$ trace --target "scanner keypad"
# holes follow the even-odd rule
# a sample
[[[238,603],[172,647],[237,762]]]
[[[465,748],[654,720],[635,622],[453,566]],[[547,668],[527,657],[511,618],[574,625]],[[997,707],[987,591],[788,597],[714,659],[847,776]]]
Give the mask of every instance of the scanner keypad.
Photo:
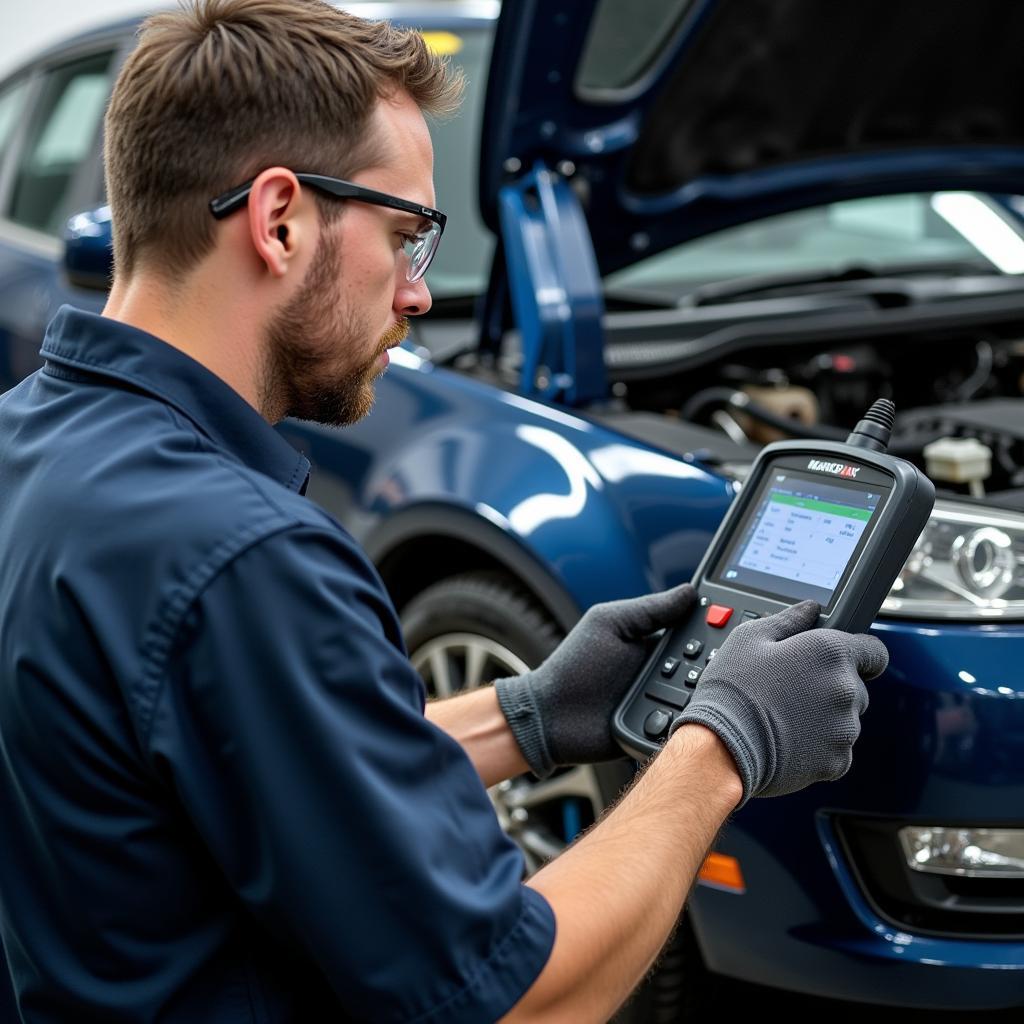
[[[643,731],[649,739],[663,740],[672,721],[687,704],[699,681],[733,629],[744,622],[770,614],[767,610],[756,608],[736,608],[712,603],[706,596],[702,596],[688,622],[673,631],[659,661],[650,671],[643,690],[646,698]],[[668,716],[667,725],[659,712]]]

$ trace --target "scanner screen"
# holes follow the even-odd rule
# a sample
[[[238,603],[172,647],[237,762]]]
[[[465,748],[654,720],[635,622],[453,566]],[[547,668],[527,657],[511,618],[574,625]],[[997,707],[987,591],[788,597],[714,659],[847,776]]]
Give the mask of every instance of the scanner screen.
[[[770,467],[732,546],[727,549],[715,575],[721,583],[794,601],[811,598],[827,607],[871,529],[876,516],[889,492],[882,485],[840,482],[782,467]]]

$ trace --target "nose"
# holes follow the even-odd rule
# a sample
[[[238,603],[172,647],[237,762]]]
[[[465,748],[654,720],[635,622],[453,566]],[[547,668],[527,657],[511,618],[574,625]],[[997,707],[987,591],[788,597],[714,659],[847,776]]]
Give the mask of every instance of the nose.
[[[415,282],[408,282],[404,269],[399,274],[395,293],[394,306],[395,312],[402,316],[411,316],[422,315],[428,312],[432,305],[431,295],[424,277]]]

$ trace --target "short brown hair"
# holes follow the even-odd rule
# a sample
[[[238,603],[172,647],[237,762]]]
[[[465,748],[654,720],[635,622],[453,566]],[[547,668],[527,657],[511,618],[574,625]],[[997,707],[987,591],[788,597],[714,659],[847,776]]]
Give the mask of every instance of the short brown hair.
[[[207,207],[210,199],[274,165],[346,177],[371,164],[376,156],[367,129],[377,98],[404,88],[426,113],[442,113],[455,108],[462,80],[428,49],[419,33],[350,15],[321,0],[187,0],[178,11],[156,14],[143,24],[138,45],[119,74],[105,119],[105,173],[113,220],[115,265],[118,273],[131,274],[141,262],[176,279],[212,249],[215,223]],[[342,205],[317,196],[321,216],[329,221]]]

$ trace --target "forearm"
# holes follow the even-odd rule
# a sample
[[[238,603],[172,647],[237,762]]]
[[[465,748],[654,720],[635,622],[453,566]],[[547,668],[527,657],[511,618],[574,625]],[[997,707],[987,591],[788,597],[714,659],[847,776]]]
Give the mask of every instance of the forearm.
[[[560,1020],[607,1021],[646,973],[672,930],[694,880],[723,822],[742,797],[742,786],[731,756],[714,734],[700,726],[686,726],[679,730],[617,807],[575,845],[547,865],[527,883],[546,896],[557,918],[557,936],[550,960],[534,984],[505,1020],[510,1022]]]
[[[528,767],[500,709],[493,687],[487,686],[443,700],[433,701],[427,704],[426,717],[462,745],[485,785],[490,786],[528,771]]]

